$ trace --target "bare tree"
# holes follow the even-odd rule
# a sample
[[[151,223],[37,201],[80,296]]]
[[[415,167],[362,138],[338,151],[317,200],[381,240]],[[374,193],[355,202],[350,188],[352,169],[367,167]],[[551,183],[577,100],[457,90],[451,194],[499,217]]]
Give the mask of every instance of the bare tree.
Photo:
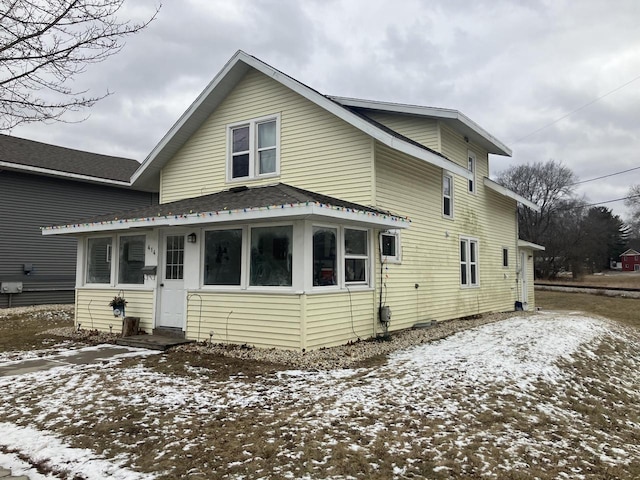
[[[640,238],[640,184],[631,186],[628,192],[625,204],[630,210],[630,217],[628,223],[630,227],[632,235],[637,238]]]
[[[90,107],[109,94],[108,92],[95,96],[85,96],[87,90],[77,90],[70,86],[71,81],[84,71],[88,64],[100,62],[122,50],[124,38],[145,28],[157,15],[159,6],[149,19],[140,23],[121,20],[118,16],[122,9],[125,0],[1,0],[0,21],[0,130],[7,130],[19,124],[50,120],[60,120],[64,113]]]
[[[520,236],[524,239],[532,242],[541,244],[546,240],[549,229],[553,224],[554,212],[559,207],[566,208],[566,201],[574,197],[574,189],[572,185],[577,181],[574,173],[568,168],[557,162],[551,160],[545,163],[539,162],[532,164],[528,164],[513,166],[498,175],[497,182],[524,197],[540,207],[540,213],[527,208],[520,209]]]

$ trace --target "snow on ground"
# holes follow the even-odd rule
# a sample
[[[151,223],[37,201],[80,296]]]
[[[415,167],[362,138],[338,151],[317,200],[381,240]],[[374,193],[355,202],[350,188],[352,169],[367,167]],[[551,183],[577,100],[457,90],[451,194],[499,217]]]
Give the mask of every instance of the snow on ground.
[[[19,376],[0,378],[0,420],[0,446],[18,451],[57,470],[93,478],[107,475],[115,479],[151,478],[135,472],[145,471],[172,476],[201,474],[204,478],[375,478],[404,478],[408,475],[436,475],[442,479],[471,473],[497,479],[504,471],[528,469],[534,476],[550,471],[550,477],[587,478],[592,469],[617,467],[640,463],[640,445],[628,439],[640,437],[640,422],[636,413],[621,421],[612,416],[620,406],[639,404],[638,374],[640,365],[638,338],[606,321],[575,314],[543,314],[513,318],[465,331],[445,339],[393,353],[385,365],[373,368],[321,371],[289,370],[251,380],[241,373],[223,381],[210,378],[208,368],[187,367],[192,376],[168,375],[139,363],[121,369],[117,360],[105,365],[66,366]],[[577,371],[580,362],[597,358],[602,372]],[[95,445],[94,450],[69,447],[72,439]],[[344,456],[347,466],[335,467],[331,459]],[[604,392],[622,396],[609,403]],[[597,411],[599,403],[609,404],[610,411]],[[611,379],[608,371],[625,374]]]

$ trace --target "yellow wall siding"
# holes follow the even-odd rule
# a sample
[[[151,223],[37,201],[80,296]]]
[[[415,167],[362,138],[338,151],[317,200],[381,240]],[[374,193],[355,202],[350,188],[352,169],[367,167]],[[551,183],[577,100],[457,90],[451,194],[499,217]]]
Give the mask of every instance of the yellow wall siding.
[[[126,316],[140,317],[140,328],[150,334],[154,326],[153,316],[154,294],[153,290],[125,290],[109,289],[77,288],[76,293],[75,317],[76,327],[80,324],[82,329],[95,329],[109,333],[111,325],[113,333],[122,333],[122,320],[113,316],[112,309],[108,304],[115,295],[122,295],[128,302],[125,308]]]
[[[370,137],[272,79],[251,69],[235,88],[165,167],[162,172],[160,202],[164,203],[224,190],[239,183],[226,183],[227,125],[269,115],[280,114],[281,129],[280,144],[281,176],[261,179],[241,181],[240,184],[259,185],[281,182],[362,204],[372,204],[371,179],[373,167],[373,147]]]
[[[199,291],[195,295],[191,295],[187,307],[187,321],[186,338],[197,340],[209,340],[209,333],[213,331],[213,343],[245,344],[265,348],[300,349],[301,307],[300,309],[300,295],[232,293],[211,293]]]
[[[489,311],[512,310],[515,299],[515,262],[516,244],[515,221],[515,202],[486,190],[481,181],[482,168],[477,177],[478,194],[468,194],[466,179],[454,176],[454,220],[443,218],[441,212],[442,170],[399,153],[377,143],[376,154],[377,206],[411,217],[411,227],[401,233],[402,251],[402,264],[385,264],[383,274],[384,288],[383,297],[392,310],[391,330],[406,328],[419,321],[451,319]],[[459,235],[474,237],[479,240],[479,262],[480,288],[460,288]],[[502,267],[502,246],[509,247],[512,261],[508,269]],[[466,158],[466,147],[462,145],[447,146],[450,151],[458,151],[458,161],[462,164],[460,153]],[[477,150],[478,164],[486,163],[486,153],[482,162],[482,152]],[[380,282],[380,273],[376,268],[376,278]]]
[[[389,113],[387,112],[371,112],[367,111],[366,115],[389,128],[425,146],[438,151],[440,146],[438,127],[436,120],[407,115]]]
[[[375,335],[374,326],[374,321],[377,322],[377,311],[374,307],[374,291],[368,290],[366,291],[353,291],[349,293],[315,294],[306,296],[306,321],[305,325],[306,337],[306,348],[310,350],[322,347],[341,345],[359,339],[368,339]]]

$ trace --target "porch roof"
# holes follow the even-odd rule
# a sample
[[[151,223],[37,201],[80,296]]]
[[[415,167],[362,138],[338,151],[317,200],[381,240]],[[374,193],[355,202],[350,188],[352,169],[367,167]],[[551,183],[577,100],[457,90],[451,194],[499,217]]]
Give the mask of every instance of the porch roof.
[[[284,184],[280,183],[272,185],[252,187],[240,186],[216,193],[158,205],[91,217],[72,224],[42,227],[42,235],[75,234],[103,231],[125,230],[135,228],[147,228],[157,226],[180,226],[274,219],[289,219],[311,217],[339,220],[358,223],[386,229],[401,229],[409,227],[410,219],[383,210],[354,203]]]

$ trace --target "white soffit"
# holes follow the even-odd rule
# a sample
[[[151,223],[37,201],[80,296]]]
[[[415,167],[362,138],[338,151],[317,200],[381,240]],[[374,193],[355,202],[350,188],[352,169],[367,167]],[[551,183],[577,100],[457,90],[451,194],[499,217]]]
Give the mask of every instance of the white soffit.
[[[534,243],[519,239],[518,242],[518,247],[521,248],[526,248],[531,250],[540,251],[544,251],[545,247]]]

